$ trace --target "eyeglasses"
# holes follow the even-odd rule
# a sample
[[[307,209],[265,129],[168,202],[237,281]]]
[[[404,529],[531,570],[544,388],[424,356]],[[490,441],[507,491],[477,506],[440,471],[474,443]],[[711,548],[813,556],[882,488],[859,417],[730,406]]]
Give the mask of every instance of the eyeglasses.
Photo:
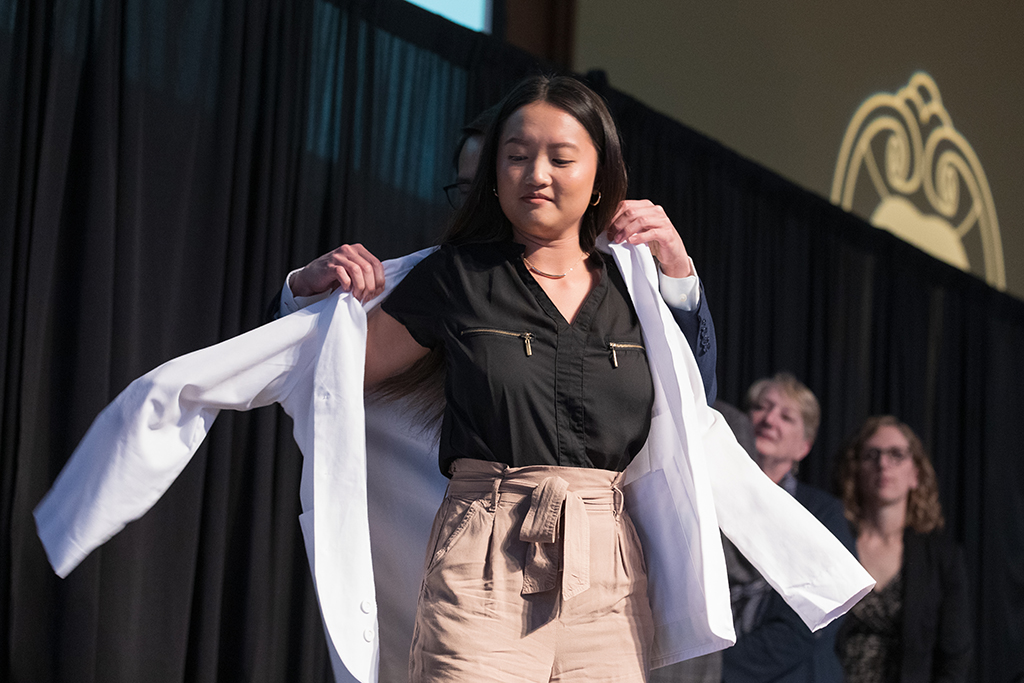
[[[461,181],[443,187],[443,190],[452,208],[458,210],[462,205],[470,190],[472,183],[469,181]]]
[[[860,462],[869,462],[876,463],[880,462],[883,455],[887,455],[893,464],[899,464],[911,457],[911,452],[907,449],[895,447],[881,449],[877,448],[869,448],[862,451],[859,456]]]

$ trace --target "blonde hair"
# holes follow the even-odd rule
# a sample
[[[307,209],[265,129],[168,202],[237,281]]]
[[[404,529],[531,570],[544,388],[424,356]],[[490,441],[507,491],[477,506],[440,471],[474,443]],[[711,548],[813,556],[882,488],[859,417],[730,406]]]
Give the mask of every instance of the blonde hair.
[[[814,442],[820,422],[821,413],[819,404],[813,392],[801,382],[791,373],[782,371],[769,378],[763,378],[753,383],[748,390],[746,398],[746,406],[748,411],[758,404],[764,392],[771,388],[775,388],[798,404],[804,426],[804,437],[809,444]]]
[[[891,415],[881,415],[868,418],[841,454],[837,480],[847,519],[858,528],[863,518],[863,493],[860,489],[858,471],[865,444],[881,427],[890,426],[899,430],[907,440],[918,477],[918,485],[908,495],[905,525],[920,533],[926,533],[944,527],[944,520],[939,499],[936,474],[920,439],[908,425]]]

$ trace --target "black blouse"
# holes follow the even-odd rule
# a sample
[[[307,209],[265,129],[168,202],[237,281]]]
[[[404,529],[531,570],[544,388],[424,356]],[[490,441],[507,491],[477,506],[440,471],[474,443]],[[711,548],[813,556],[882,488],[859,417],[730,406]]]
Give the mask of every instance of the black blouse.
[[[418,343],[426,347],[443,346],[447,362],[446,405],[439,447],[439,466],[446,475],[453,459],[472,458],[504,463],[511,466],[546,465],[598,468],[621,472],[644,445],[650,425],[654,391],[639,322],[620,273],[611,256],[596,251],[590,258],[600,265],[600,278],[570,326],[522,262],[523,245],[502,242],[456,246],[446,245],[417,264],[382,305],[383,310],[403,324]]]

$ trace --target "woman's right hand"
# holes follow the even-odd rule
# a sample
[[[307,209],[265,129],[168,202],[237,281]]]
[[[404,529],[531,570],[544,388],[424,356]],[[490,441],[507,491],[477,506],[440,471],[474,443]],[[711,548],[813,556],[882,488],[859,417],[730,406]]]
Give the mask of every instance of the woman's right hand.
[[[294,296],[311,296],[341,287],[343,291],[350,292],[358,301],[365,302],[379,295],[384,289],[384,270],[380,261],[361,244],[345,244],[315,259],[291,276],[288,283]]]

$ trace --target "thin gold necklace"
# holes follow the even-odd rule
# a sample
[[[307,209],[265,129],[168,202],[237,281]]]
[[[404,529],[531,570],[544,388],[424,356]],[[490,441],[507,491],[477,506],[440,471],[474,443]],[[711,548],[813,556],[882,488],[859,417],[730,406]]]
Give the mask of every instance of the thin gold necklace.
[[[525,255],[522,258],[528,270],[538,275],[551,279],[561,279],[565,277],[590,254],[584,252],[576,262],[565,272],[561,274],[554,274],[545,272],[538,269],[529,262]]]

